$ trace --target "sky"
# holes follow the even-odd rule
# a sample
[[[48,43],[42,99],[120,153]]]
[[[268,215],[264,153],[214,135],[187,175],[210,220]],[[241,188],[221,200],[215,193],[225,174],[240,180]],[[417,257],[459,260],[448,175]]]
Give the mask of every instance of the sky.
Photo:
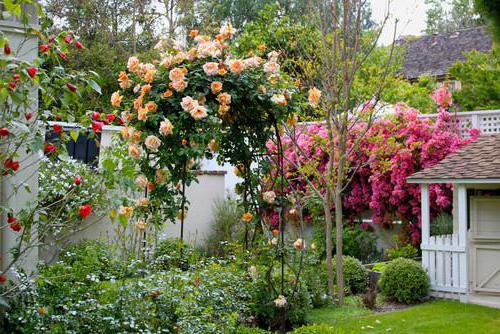
[[[372,13],[374,21],[379,23],[382,22],[387,12],[389,2],[390,4],[390,15],[388,23],[385,26],[379,41],[379,44],[386,45],[392,42],[394,30],[395,20],[398,19],[397,29],[396,33],[397,37],[412,35],[420,35],[425,28],[426,12],[427,7],[424,2],[424,0],[370,0],[372,9]]]

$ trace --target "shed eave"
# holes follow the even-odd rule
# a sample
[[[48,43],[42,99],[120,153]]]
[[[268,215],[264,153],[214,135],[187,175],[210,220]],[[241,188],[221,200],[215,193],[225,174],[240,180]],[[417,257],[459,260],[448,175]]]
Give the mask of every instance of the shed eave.
[[[443,183],[448,184],[452,183],[453,184],[457,183],[464,184],[500,184],[500,178],[485,178],[481,179],[481,178],[458,179],[436,178],[408,178],[406,183],[415,184],[426,184]]]

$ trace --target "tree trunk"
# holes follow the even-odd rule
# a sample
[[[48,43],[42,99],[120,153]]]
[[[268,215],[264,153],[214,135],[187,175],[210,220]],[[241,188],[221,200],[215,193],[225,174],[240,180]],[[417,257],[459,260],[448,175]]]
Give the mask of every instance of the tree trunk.
[[[344,286],[343,263],[342,259],[343,257],[343,220],[342,197],[341,191],[342,187],[342,182],[337,182],[335,193],[335,213],[336,235],[336,271],[337,285],[338,305],[344,305]]]
[[[326,227],[325,235],[326,241],[326,252],[327,270],[328,290],[330,298],[334,299],[334,283],[333,260],[333,252],[332,233],[333,227],[331,210],[330,205],[330,192],[331,194],[330,188],[326,190],[324,205],[324,211]]]

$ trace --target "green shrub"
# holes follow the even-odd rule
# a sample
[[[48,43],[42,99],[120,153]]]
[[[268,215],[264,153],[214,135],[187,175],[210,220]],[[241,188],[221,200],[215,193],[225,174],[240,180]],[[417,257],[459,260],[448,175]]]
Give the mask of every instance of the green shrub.
[[[242,234],[244,230],[244,226],[242,223],[241,218],[243,211],[236,201],[229,199],[217,201],[214,206],[214,213],[212,229],[205,242],[206,248],[209,254],[219,256],[226,255],[225,250],[224,243],[236,240],[242,240]]]
[[[365,293],[368,283],[369,275],[368,270],[364,267],[360,261],[353,257],[349,256],[343,256],[343,269],[345,285],[346,290],[353,294]]]
[[[372,262],[380,258],[380,253],[377,248],[377,238],[373,231],[364,230],[359,227],[359,225],[354,225],[352,226],[345,226],[343,230],[343,255],[351,256],[360,260],[361,262],[366,263]],[[326,259],[326,245],[324,228],[315,228],[313,234],[313,241],[316,246],[316,252],[320,255],[322,259]],[[333,247],[335,253],[336,233],[335,228],[332,233]]]
[[[448,235],[453,233],[453,217],[451,214],[445,213],[440,213],[437,217],[433,219],[432,223],[430,225],[430,231],[431,235]]]
[[[291,334],[342,334],[345,332],[340,329],[335,329],[335,328],[325,324],[321,324],[317,325],[314,325],[304,326],[296,329],[291,332]]]
[[[234,334],[269,334],[271,333],[267,331],[259,328],[253,327],[248,327],[240,326],[235,330]]]
[[[379,283],[382,293],[390,299],[403,303],[409,304],[417,302],[428,295],[429,289],[429,279],[425,271],[418,262],[409,259],[399,258],[389,263],[381,276]]]
[[[326,277],[324,274],[320,274],[325,269],[320,265],[306,265],[301,278],[305,283],[307,287],[311,300],[313,308],[317,308],[325,305],[329,303],[328,289]]]
[[[399,258],[403,258],[412,259],[418,256],[418,250],[410,244],[407,244],[407,245],[399,247],[399,246],[392,249],[388,250],[388,256],[389,260],[393,260]]]
[[[378,262],[373,265],[372,270],[377,272],[382,273],[384,272],[386,268],[388,263],[386,262]]]
[[[190,245],[183,242],[178,238],[168,238],[161,241],[156,248],[154,254],[154,265],[157,270],[166,270],[174,268],[182,268],[186,269],[190,265],[198,263],[202,257],[202,254]]]

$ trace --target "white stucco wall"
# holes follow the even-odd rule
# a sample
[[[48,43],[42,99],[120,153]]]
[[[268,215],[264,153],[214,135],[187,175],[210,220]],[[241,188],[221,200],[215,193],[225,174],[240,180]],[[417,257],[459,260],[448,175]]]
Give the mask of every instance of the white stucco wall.
[[[41,157],[41,152],[28,154],[21,148],[18,152],[19,156],[15,159],[20,162],[20,168],[18,172],[11,176],[1,177],[1,184],[0,197],[3,206],[9,207],[15,212],[25,207],[37,196],[38,180],[38,162]],[[37,56],[38,44],[37,38],[33,36],[26,36],[24,28],[21,24],[13,20],[7,21],[0,20],[0,29],[7,37],[13,53],[19,54],[21,59],[31,62]],[[4,213],[1,218],[0,241],[0,264],[2,271],[6,268],[11,261],[12,257],[10,251],[13,247],[17,246],[17,239],[20,234],[5,226],[7,217]],[[35,269],[35,266],[38,259],[38,248],[34,248],[24,254],[21,261],[16,264],[29,272]],[[38,107],[37,100],[37,93],[34,89],[32,97],[33,102],[29,110],[36,113]],[[25,183],[31,190],[31,192],[27,192],[22,184]],[[30,23],[35,25],[37,17],[33,16]],[[18,192],[14,192],[15,188],[19,188]],[[36,237],[35,230],[32,237]],[[21,44],[22,48],[18,50]]]

